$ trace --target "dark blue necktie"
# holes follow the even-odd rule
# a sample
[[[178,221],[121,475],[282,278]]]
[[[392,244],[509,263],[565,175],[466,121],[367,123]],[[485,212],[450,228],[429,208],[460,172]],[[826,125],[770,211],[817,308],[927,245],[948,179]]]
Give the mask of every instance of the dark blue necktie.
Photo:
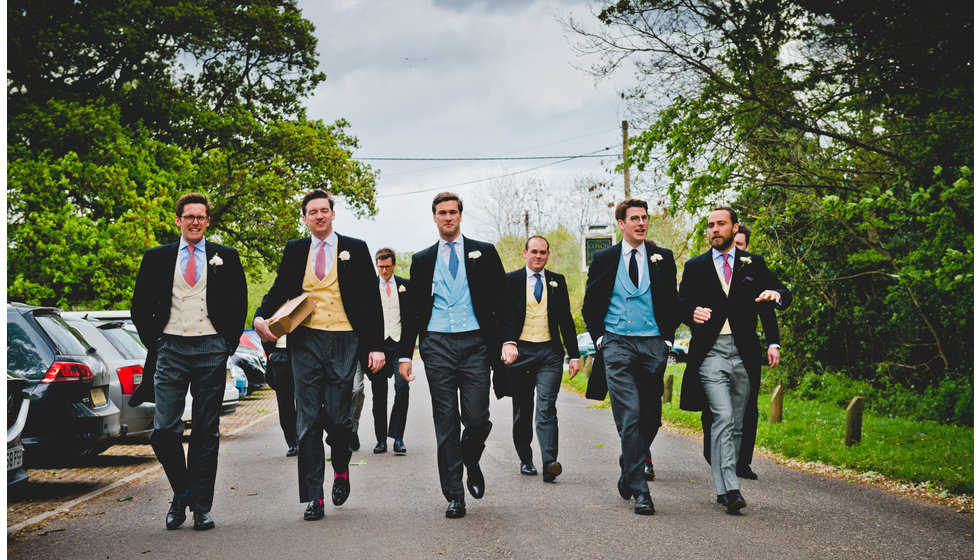
[[[637,249],[633,248],[631,251],[628,273],[634,285],[638,289],[639,281],[638,267],[636,259]]]
[[[533,275],[536,279],[535,284],[533,290],[533,294],[537,302],[540,303],[542,298],[543,292],[543,284],[540,273],[536,273]]]
[[[459,260],[454,248],[455,242],[447,242],[446,244],[449,248],[450,253],[449,257],[448,266],[450,272],[453,278],[455,279],[457,275],[459,264]]]

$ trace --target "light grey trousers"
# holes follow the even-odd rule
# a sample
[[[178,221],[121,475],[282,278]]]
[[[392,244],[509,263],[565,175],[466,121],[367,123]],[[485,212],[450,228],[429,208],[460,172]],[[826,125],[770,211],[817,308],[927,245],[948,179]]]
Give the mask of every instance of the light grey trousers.
[[[744,412],[750,389],[749,378],[740,356],[732,335],[719,335],[714,345],[706,356],[699,369],[699,374],[713,418],[711,429],[711,470],[717,494],[721,495],[729,491],[741,489],[736,473],[736,464],[741,440]]]

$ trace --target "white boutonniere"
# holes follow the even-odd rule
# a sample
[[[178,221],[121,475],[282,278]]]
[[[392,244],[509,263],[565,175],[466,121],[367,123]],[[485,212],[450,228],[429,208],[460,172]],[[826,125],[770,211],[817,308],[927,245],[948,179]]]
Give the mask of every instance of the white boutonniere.
[[[468,253],[468,257],[472,259],[476,259],[480,257],[482,254],[479,250],[475,250]]]
[[[650,258],[651,263],[656,263],[664,258],[663,257],[663,256],[659,254],[653,254]]]
[[[746,265],[751,264],[752,260],[751,257],[740,257],[740,261],[744,264]]]
[[[398,292],[403,293],[407,291],[406,287],[404,285],[400,285],[398,288]]]
[[[346,250],[339,252],[339,259],[343,261],[346,261],[350,259],[350,253]]]
[[[554,288],[556,288],[558,287],[558,283],[556,281],[552,280],[550,282],[549,280],[549,285]]]
[[[211,264],[214,272],[216,272],[218,266],[223,265],[223,261],[217,253],[209,260],[209,264]]]

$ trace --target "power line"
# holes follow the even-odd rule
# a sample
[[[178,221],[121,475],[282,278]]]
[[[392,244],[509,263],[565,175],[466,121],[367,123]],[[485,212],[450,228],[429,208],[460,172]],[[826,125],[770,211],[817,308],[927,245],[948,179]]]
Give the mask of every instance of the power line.
[[[596,158],[609,157],[611,156],[602,154],[594,155],[590,154],[588,155],[576,155],[542,156],[508,157],[399,157],[359,157],[353,158],[362,161],[496,161],[519,160],[537,160],[560,159],[568,160],[582,158]],[[605,148],[606,151],[611,148]]]
[[[617,157],[616,154],[598,155],[593,155],[599,152],[608,151],[613,148],[605,147],[585,154],[574,156],[567,156],[563,159],[535,167],[504,174],[492,177],[479,179],[448,185],[437,187],[432,187],[397,193],[379,194],[377,198],[384,198],[409,195],[448,189],[518,175],[546,167],[585,157]]]

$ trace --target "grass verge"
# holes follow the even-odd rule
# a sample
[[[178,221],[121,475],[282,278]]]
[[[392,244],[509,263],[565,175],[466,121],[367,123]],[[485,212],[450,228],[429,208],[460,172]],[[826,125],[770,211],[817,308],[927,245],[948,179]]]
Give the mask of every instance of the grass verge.
[[[866,411],[863,417],[862,442],[849,447],[844,445],[845,410],[835,404],[799,399],[791,391],[784,395],[783,423],[768,424],[770,395],[760,395],[757,447],[790,459],[821,463],[871,476],[878,475],[923,485],[943,498],[949,493],[973,495],[974,487],[973,428],[938,424],[930,421],[913,421],[900,418],[878,417]],[[672,401],[663,405],[663,420],[686,431],[701,432],[700,413],[679,410],[680,392],[684,364],[678,364],[667,367],[667,374],[674,374]],[[569,381],[566,373],[563,382],[569,389],[584,395],[587,378],[581,374]],[[608,397],[606,402],[598,405],[608,407]]]

